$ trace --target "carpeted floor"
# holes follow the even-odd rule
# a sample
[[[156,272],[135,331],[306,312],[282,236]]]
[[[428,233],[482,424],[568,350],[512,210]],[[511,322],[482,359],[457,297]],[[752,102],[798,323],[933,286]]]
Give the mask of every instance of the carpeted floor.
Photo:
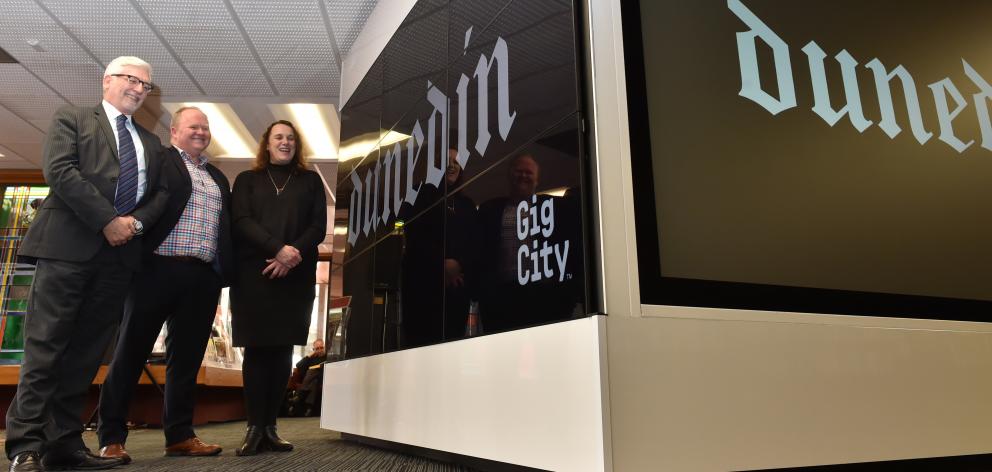
[[[206,425],[197,428],[197,433],[205,442],[219,444],[225,449],[220,456],[203,458],[177,458],[164,456],[164,438],[160,429],[140,429],[131,431],[127,443],[127,448],[134,462],[114,469],[122,472],[249,471],[267,472],[274,471],[395,471],[412,472],[471,472],[472,469],[378,449],[343,440],[336,433],[320,429],[318,418],[279,418],[279,434],[295,445],[294,451],[287,453],[266,452],[253,457],[237,457],[234,452],[244,435],[245,422],[237,422]],[[85,432],[84,439],[92,449],[96,450],[97,442],[94,432]],[[9,462],[3,461],[1,470],[7,470]]]

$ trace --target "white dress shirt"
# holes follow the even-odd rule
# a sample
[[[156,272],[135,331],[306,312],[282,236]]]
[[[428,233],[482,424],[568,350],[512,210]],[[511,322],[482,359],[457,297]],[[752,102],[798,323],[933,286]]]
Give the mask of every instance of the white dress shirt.
[[[131,115],[127,115],[126,127],[132,137],[137,156],[138,176],[138,181],[136,201],[140,201],[146,190],[146,165],[147,159],[144,155],[144,150],[142,142],[135,126]],[[116,119],[122,113],[111,104],[104,99],[102,104],[112,129],[118,151],[120,148]]]

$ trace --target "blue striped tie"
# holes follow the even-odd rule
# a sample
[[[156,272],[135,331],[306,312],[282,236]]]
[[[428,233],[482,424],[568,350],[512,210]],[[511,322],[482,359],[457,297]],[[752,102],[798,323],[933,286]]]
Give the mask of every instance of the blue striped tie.
[[[117,116],[117,129],[119,141],[119,153],[120,169],[114,206],[119,215],[125,215],[131,212],[136,205],[138,182],[138,173],[137,156],[132,137],[126,126],[127,118],[124,114]]]

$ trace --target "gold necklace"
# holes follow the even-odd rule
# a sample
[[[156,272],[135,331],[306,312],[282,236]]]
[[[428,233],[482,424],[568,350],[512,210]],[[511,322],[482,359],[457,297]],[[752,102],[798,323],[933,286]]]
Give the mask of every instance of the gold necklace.
[[[270,170],[266,167],[266,171],[271,182],[276,192],[276,195],[279,196],[286,187],[290,181],[293,175],[292,170],[283,185],[281,187],[276,184],[271,174]]]

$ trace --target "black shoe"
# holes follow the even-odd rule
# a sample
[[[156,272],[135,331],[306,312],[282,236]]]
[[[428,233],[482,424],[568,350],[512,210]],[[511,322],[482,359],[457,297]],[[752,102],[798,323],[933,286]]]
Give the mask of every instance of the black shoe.
[[[17,454],[10,463],[9,472],[44,472],[44,469],[42,468],[39,456],[37,452],[30,451]]]
[[[255,426],[248,426],[245,437],[241,445],[237,448],[235,452],[237,456],[247,456],[257,454],[262,448],[264,437],[262,428]]]
[[[268,445],[273,451],[284,452],[292,451],[294,446],[292,444],[278,436],[275,425],[271,426],[266,426],[264,430],[264,436],[268,443]]]
[[[43,457],[42,462],[43,470],[48,471],[75,470],[103,470],[112,468],[123,464],[123,459],[119,458],[107,458],[94,455],[87,449],[81,449],[68,454],[56,453],[48,453]]]

